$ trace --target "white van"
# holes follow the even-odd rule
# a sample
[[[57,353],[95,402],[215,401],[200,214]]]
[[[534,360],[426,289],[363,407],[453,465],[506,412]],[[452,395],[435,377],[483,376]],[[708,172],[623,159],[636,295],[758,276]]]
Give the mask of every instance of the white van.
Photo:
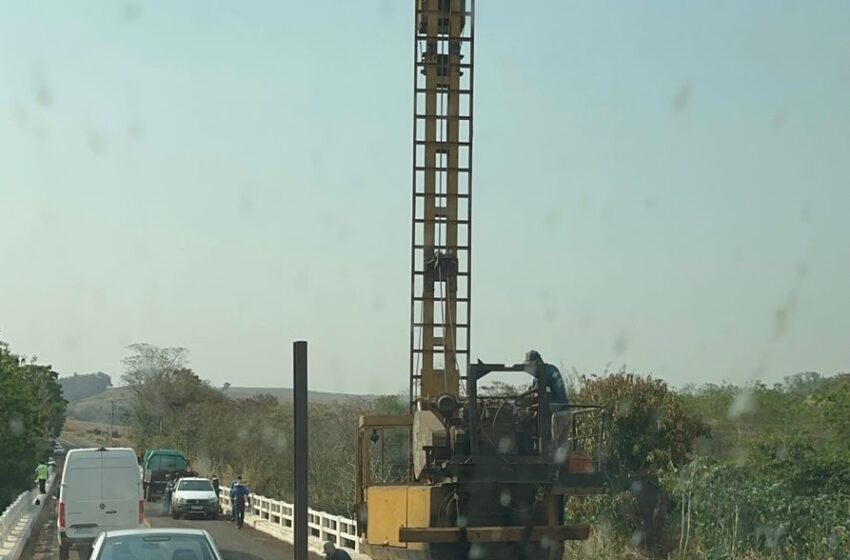
[[[60,560],[67,560],[70,547],[88,550],[101,531],[142,528],[144,521],[144,504],[141,479],[135,451],[130,448],[106,448],[70,449],[65,459],[59,498],[57,520],[60,549]]]

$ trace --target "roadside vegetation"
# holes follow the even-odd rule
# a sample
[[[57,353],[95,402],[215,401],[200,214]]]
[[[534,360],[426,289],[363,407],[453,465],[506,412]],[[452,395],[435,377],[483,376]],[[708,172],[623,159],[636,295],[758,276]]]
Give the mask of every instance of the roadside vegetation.
[[[52,438],[59,435],[62,429],[66,404],[57,381],[58,375],[49,365],[40,365],[35,357],[28,359],[11,351],[7,342],[0,341],[0,476],[0,513],[21,493],[34,485],[34,471],[39,461],[44,460],[49,456]]]
[[[841,559],[850,548],[850,375],[826,377],[813,373],[801,373],[772,386],[757,382],[743,387],[728,384],[693,386],[676,391],[661,380],[621,371],[595,376],[574,376],[570,381],[573,402],[605,404],[611,412],[606,448],[612,492],[602,497],[574,498],[567,504],[570,519],[591,523],[595,530],[589,542],[569,544],[568,551],[575,558],[784,558]],[[292,500],[292,407],[269,395],[234,400],[190,370],[185,349],[133,345],[124,380],[132,393],[130,438],[138,450],[162,446],[185,450],[194,468],[204,474],[216,474],[226,483],[238,473],[244,475],[255,493]],[[310,405],[310,507],[352,516],[354,468],[354,431],[359,415],[371,413],[404,413],[404,399],[389,397]]]
[[[850,417],[850,375],[827,377],[804,372],[772,386],[757,382],[743,387],[728,384],[698,386],[674,392],[661,381],[622,372],[611,375],[580,378],[579,398],[607,404],[612,409],[611,478],[617,481],[608,497],[576,500],[569,506],[574,517],[592,522],[597,529],[590,542],[571,544],[573,557],[592,559],[654,557],[658,558],[847,559],[850,546],[850,460],[848,421]]]
[[[130,441],[140,454],[146,449],[161,447],[174,448],[186,452],[193,469],[205,475],[216,474],[225,484],[238,474],[242,475],[255,493],[292,501],[292,405],[267,394],[242,399],[233,398],[200,378],[188,365],[188,352],[181,348],[160,348],[144,344],[131,346],[132,354],[124,360],[126,371],[123,379],[132,393]],[[333,403],[312,404],[309,409],[310,507],[351,516],[354,499],[355,442],[354,431],[359,415],[366,413],[395,413],[406,410],[406,405],[396,397],[383,397],[376,399],[349,399]]]

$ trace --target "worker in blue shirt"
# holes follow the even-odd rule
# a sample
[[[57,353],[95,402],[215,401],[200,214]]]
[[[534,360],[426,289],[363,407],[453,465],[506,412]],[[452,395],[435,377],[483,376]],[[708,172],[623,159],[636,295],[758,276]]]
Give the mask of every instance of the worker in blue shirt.
[[[525,356],[526,371],[532,375],[536,375],[536,368],[543,367],[543,375],[546,385],[550,393],[550,405],[554,411],[566,408],[569,404],[563,379],[558,368],[551,364],[545,363],[537,350],[530,350]],[[533,389],[537,389],[537,376],[533,383]]]
[[[241,475],[232,480],[230,484],[230,490],[229,497],[230,495],[231,513],[231,522],[236,522],[236,510],[234,504],[235,492],[235,488],[238,482],[241,481]]]
[[[542,367],[543,381],[550,394],[551,432],[550,436],[554,444],[553,453],[553,459],[555,463],[562,464],[566,461],[571,445],[571,437],[573,426],[573,413],[570,407],[563,378],[557,367],[551,364],[545,363],[537,350],[530,350],[526,355],[525,360],[526,372],[535,376],[532,390],[538,389],[537,371]]]
[[[247,499],[250,494],[248,486],[243,483],[240,476],[238,476],[236,485],[232,488],[231,493],[232,506],[235,513],[235,518],[238,529],[243,526]]]

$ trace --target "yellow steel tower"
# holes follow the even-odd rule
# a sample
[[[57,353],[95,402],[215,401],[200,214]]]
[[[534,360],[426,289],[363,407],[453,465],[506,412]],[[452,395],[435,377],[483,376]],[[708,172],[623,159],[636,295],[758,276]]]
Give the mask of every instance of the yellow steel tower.
[[[413,177],[413,224],[412,241],[410,391],[412,404],[418,399],[429,400],[446,393],[457,396],[468,362],[470,335],[470,301],[473,57],[474,47],[473,0],[418,0],[416,4],[415,27]]]

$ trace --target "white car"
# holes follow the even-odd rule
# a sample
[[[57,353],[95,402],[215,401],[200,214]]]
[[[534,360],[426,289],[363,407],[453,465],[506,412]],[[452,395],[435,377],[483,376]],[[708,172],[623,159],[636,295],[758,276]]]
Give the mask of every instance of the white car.
[[[70,548],[86,550],[91,547],[98,534],[104,531],[142,528],[144,520],[144,505],[141,479],[134,450],[129,448],[103,448],[73,449],[68,452],[64,465],[58,504],[57,520],[60,560],[67,560]]]
[[[184,516],[198,515],[216,519],[219,511],[218,497],[210,480],[205,478],[191,477],[180,478],[175,483],[171,503],[171,514],[174,519]]]
[[[90,560],[224,560],[214,540],[207,531],[194,529],[184,529],[158,528],[133,530],[109,531],[100,534],[94,544]]]

